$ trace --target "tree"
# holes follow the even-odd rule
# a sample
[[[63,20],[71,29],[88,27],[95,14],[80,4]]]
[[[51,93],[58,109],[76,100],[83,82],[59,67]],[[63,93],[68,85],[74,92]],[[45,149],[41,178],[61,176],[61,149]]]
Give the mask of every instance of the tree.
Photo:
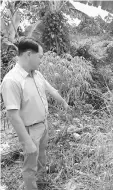
[[[69,51],[70,43],[69,38],[69,34],[68,29],[66,25],[66,20],[63,15],[62,10],[65,5],[66,2],[64,1],[52,1],[50,0],[43,4],[43,7],[40,8],[39,13],[39,17],[38,21],[37,21],[27,28],[25,32],[25,35],[33,38],[37,41],[41,40],[41,43],[43,43],[45,51],[49,51],[50,50],[56,52],[57,54],[61,54],[65,52]]]
[[[43,20],[44,26],[44,30],[42,36],[42,42],[44,43],[46,51],[50,51],[49,50],[56,52],[59,55],[63,53],[65,53],[69,51],[70,43],[69,38],[69,34],[68,27],[67,29],[65,22],[66,24],[66,19],[64,17],[62,13],[62,9],[65,3],[65,1],[49,1],[49,8]]]

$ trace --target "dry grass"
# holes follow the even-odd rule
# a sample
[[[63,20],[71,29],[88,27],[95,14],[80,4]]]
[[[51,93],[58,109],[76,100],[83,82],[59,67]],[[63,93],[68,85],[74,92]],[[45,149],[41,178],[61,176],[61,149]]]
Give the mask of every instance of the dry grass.
[[[104,120],[95,118],[93,119],[86,117],[87,118],[81,117],[81,120],[77,119],[76,121],[75,128],[81,128],[81,125],[84,129],[86,126],[91,129],[90,132],[85,132],[81,133],[81,140],[77,141],[70,136],[66,136],[61,138],[57,145],[53,143],[52,144],[52,149],[50,146],[49,157],[49,162],[52,162],[51,159],[53,159],[53,163],[56,162],[58,165],[58,169],[59,171],[57,175],[52,178],[53,182],[57,185],[63,189],[73,190],[76,189],[91,189],[93,190],[98,188],[100,190],[112,190],[113,188],[113,133],[112,129],[113,123],[112,118],[108,118],[104,119]]]
[[[48,119],[49,125],[49,142],[47,150],[47,163],[50,165],[57,164],[58,172],[53,174],[46,175],[46,179],[49,183],[49,185],[40,186],[41,189],[64,190],[82,190],[80,189],[89,190],[94,190],[98,188],[98,190],[113,190],[113,118],[111,117],[109,118],[106,114],[101,118],[94,116],[81,116],[73,118],[73,125],[76,130],[80,131],[81,140],[78,140],[73,137],[73,133],[69,134],[65,132],[62,136],[62,130],[63,132],[65,127],[69,128],[70,124],[64,117],[64,122],[61,118],[61,113],[54,110],[50,110],[50,114]],[[6,185],[8,190],[17,190],[19,186],[22,182],[21,167],[18,163],[14,161],[11,165],[3,167],[2,170],[2,184]],[[2,132],[2,138],[5,138]]]

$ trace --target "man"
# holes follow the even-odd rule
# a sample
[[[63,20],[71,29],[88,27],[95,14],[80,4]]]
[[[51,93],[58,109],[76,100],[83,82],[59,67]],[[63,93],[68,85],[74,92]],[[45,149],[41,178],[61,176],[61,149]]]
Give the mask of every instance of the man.
[[[33,40],[25,38],[19,42],[18,49],[18,60],[15,67],[7,73],[3,80],[1,87],[1,90],[5,106],[6,106],[7,114],[19,138],[20,143],[22,144],[24,153],[23,176],[24,181],[26,190],[36,190],[37,188],[35,176],[35,173],[43,167],[44,169],[46,162],[46,156],[45,149],[47,145],[47,140],[48,130],[47,123],[48,105],[46,97],[46,92],[49,92],[57,101],[63,105],[66,110],[68,107],[68,105],[65,101],[59,94],[56,89],[51,86],[45,79],[42,74],[38,71],[38,67],[40,63],[40,59],[42,58],[43,54],[43,50],[41,46]]]

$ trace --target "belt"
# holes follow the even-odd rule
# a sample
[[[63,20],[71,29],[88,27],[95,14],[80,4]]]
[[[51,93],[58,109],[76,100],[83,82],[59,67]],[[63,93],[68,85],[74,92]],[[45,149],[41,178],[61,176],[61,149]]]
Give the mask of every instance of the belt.
[[[42,121],[41,121],[37,123],[32,124],[28,126],[25,127],[30,127],[43,123],[44,125],[45,121],[46,120]]]

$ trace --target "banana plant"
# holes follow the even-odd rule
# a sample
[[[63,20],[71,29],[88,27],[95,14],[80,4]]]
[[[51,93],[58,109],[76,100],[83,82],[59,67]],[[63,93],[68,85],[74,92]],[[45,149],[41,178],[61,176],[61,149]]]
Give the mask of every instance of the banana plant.
[[[17,29],[20,23],[21,19],[21,13],[17,7],[15,10],[15,7],[14,2],[7,1],[2,11],[1,12],[1,32],[3,35],[4,37],[5,35],[5,40],[7,37],[7,40],[11,41],[9,42],[14,42],[16,36],[18,39]]]
[[[66,2],[66,1],[61,0],[63,1],[50,0],[49,1],[49,8],[52,13],[59,12],[62,8]]]

